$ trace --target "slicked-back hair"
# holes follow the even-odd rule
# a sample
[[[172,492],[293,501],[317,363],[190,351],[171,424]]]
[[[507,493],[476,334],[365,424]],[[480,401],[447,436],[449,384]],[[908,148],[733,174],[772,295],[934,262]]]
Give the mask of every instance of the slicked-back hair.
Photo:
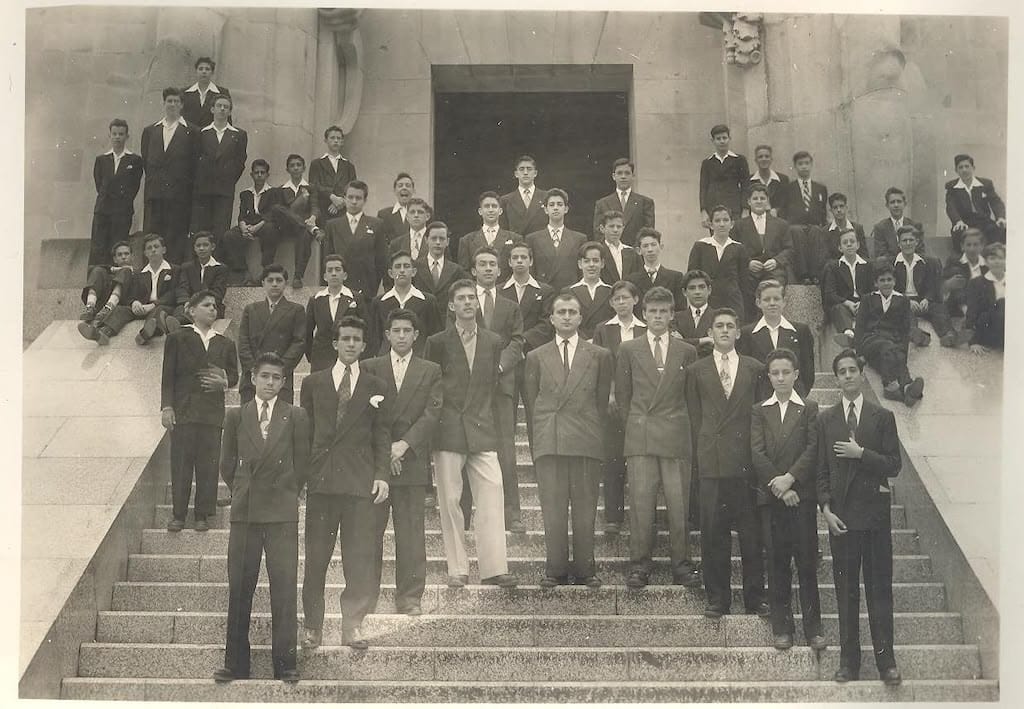
[[[194,65],[194,69],[198,69],[200,65],[205,64],[209,65],[211,67],[211,71],[215,72],[216,68],[216,64],[213,59],[208,56],[201,56],[196,59]]]
[[[110,121],[108,128],[108,132],[115,127],[124,127],[127,133],[129,130],[129,126],[126,120],[121,118],[115,118]]]
[[[182,97],[182,92],[179,88],[175,87],[166,87],[162,92],[162,100],[165,101],[170,96],[177,96],[180,100]]]
[[[650,304],[668,304],[673,310],[675,305],[674,297],[671,291],[662,286],[654,286],[647,291],[643,297],[642,304],[644,308]]]
[[[276,264],[269,264],[263,268],[259,279],[261,283],[268,275],[275,274],[280,274],[286,282],[289,279],[288,272],[283,265],[274,263]]]
[[[653,237],[660,245],[662,242],[662,237],[661,233],[652,227],[642,227],[637,234],[637,246],[644,238]]]
[[[267,365],[281,368],[283,373],[286,368],[286,364],[283,359],[278,353],[271,351],[261,352],[256,358],[252,370],[253,374],[257,373],[262,365]]]
[[[827,202],[829,207],[832,207],[835,202],[841,201],[845,204],[849,203],[847,196],[843,193],[839,192],[836,192],[831,194],[828,198]]]
[[[711,278],[704,270],[695,269],[686,272],[683,277],[682,286],[684,290],[688,287],[689,283],[694,280],[704,280],[706,285],[710,288],[712,284]]]
[[[478,207],[482,205],[482,204],[485,199],[492,198],[496,200],[500,203],[500,197],[496,191],[489,190],[480,194],[478,198]]]
[[[344,140],[345,134],[343,130],[340,126],[336,125],[331,125],[325,129],[324,134],[324,140],[326,140],[330,133],[337,132],[341,133]]]
[[[810,152],[803,150],[795,152],[792,159],[794,164],[798,161],[804,159],[809,159],[813,162],[813,157]]]
[[[739,328],[739,317],[737,313],[734,309],[726,307],[718,308],[713,311],[710,322],[713,325],[716,320],[720,317],[727,316],[732,318],[737,326]]]
[[[352,328],[356,328],[361,330],[364,343],[366,339],[367,327],[366,321],[359,317],[354,315],[344,315],[338,322],[334,329],[333,334],[335,340],[339,339],[340,331],[344,327]]]
[[[624,157],[616,159],[613,163],[613,172],[619,167],[625,165],[629,166],[632,172],[636,172],[635,163],[629,158]]]
[[[202,289],[192,295],[187,302],[187,307],[190,309],[197,307],[205,298],[212,298],[216,304],[217,300],[216,295],[210,289]]]
[[[853,348],[844,348],[834,358],[832,362],[832,370],[834,375],[838,375],[838,370],[839,362],[844,359],[853,359],[857,366],[859,372],[863,372],[863,368],[864,364]]]
[[[472,265],[475,268],[478,257],[482,255],[490,255],[495,257],[500,265],[500,256],[497,250],[492,246],[485,244],[477,249],[473,254]]]
[[[887,204],[890,198],[893,194],[897,194],[903,197],[906,202],[906,193],[901,189],[897,187],[893,186],[888,188],[885,192],[885,203]]]
[[[624,221],[624,216],[623,212],[616,210],[608,210],[603,213],[600,218],[599,226],[604,226],[610,221],[617,218]]]
[[[549,189],[544,201],[544,205],[546,206],[552,197],[561,197],[565,205],[569,206],[569,200],[567,192],[565,190],[556,187],[556,188]]]
[[[399,172],[396,176],[393,182],[393,189],[397,187],[397,183],[404,178],[410,180],[415,187],[415,181],[409,173],[405,172]]]
[[[472,290],[475,296],[476,292],[476,286],[475,282],[469,279],[459,279],[450,286],[447,294],[449,303],[454,302],[454,297],[459,290],[468,289]]]
[[[612,289],[610,295],[612,298],[620,290],[626,290],[631,297],[639,298],[639,291],[635,284],[630,281],[624,280],[619,280],[612,285]]]
[[[965,153],[961,154],[957,154],[954,158],[954,167],[958,166],[961,162],[965,161],[969,161],[972,166],[975,165],[973,157],[968,154]]]
[[[764,291],[771,288],[777,288],[781,290],[784,297],[785,293],[785,287],[783,283],[776,279],[767,279],[760,282],[755,290],[755,298],[759,299]]]
[[[390,311],[386,318],[386,330],[390,330],[394,322],[400,320],[404,320],[410,322],[413,330],[418,332],[420,329],[420,324],[419,319],[415,312],[404,308],[395,308]]]
[[[793,367],[794,371],[799,371],[799,362],[795,353],[791,349],[779,347],[769,352],[764,361],[766,368],[769,367],[772,362],[781,359],[789,361]]]
[[[344,256],[338,253],[330,253],[322,258],[322,262],[325,270],[328,263],[332,262],[337,262],[341,263],[343,270],[347,271],[347,265]]]
[[[353,188],[363,191],[364,199],[368,198],[369,193],[368,186],[364,181],[356,179],[351,181],[346,184],[345,190],[346,194],[348,190]]]
[[[409,258],[415,268],[415,261],[412,257],[411,252],[407,250],[397,250],[390,255],[388,262],[389,268],[393,266],[396,260],[400,258]]]
[[[254,169],[259,166],[261,166],[266,169],[269,174],[270,170],[270,165],[268,161],[262,158],[257,158],[252,161],[250,165],[250,170]]]

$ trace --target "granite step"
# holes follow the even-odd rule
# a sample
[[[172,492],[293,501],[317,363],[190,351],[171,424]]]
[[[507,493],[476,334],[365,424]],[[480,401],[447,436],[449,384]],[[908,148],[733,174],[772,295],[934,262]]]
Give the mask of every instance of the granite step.
[[[999,700],[999,686],[996,680],[905,679],[900,687],[890,688],[877,681],[854,682],[843,685],[821,680],[748,682],[744,681],[644,682],[501,682],[459,681],[455,682],[337,681],[304,678],[297,686],[268,679],[241,681],[220,685],[209,679],[110,678],[74,677],[63,680],[62,699],[234,702],[437,703],[668,703],[750,702],[755,703],[906,702],[994,702]]]
[[[146,554],[227,554],[229,529],[212,529],[206,533],[187,530],[180,532],[169,532],[164,529],[143,529],[140,552]],[[507,556],[531,556],[545,558],[545,544],[543,531],[529,531],[524,534],[506,533]],[[596,534],[594,546],[596,556],[629,556],[629,532],[625,531],[619,535],[611,537]],[[893,529],[892,534],[893,553],[897,555],[911,555],[921,553],[916,529]],[[424,534],[427,556],[445,556],[441,531],[428,529]],[[666,557],[669,553],[669,532],[659,529],[655,535],[653,555]],[[393,530],[386,530],[384,537],[384,555],[393,555],[395,548]],[[690,533],[691,555],[701,555],[700,532],[694,531]],[[465,532],[467,553],[475,555],[474,532]],[[818,530],[818,538],[822,549],[828,549],[828,531]],[[739,554],[738,538],[733,534],[732,543],[733,555]],[[299,547],[304,549],[304,532],[299,532]],[[571,547],[572,534],[568,539]]]
[[[422,601],[423,611],[428,614],[525,615],[685,615],[702,613],[705,606],[704,589],[652,584],[641,590],[626,589],[625,585],[606,583],[600,590],[571,585],[548,590],[526,583],[513,590],[478,585],[472,576],[470,585],[459,590],[440,585],[427,585]],[[111,610],[143,611],[227,612],[228,583],[198,582],[116,582],[113,587]],[[947,612],[944,584],[936,582],[893,583],[894,612]],[[837,613],[834,584],[818,582],[823,613]],[[324,595],[326,613],[339,613],[342,585],[328,583]],[[257,585],[252,609],[257,612],[270,612],[269,584],[262,582]],[[389,614],[394,610],[395,585],[383,583],[378,609]],[[742,588],[738,585],[732,585],[732,608],[738,615],[743,611]],[[863,589],[861,595],[862,613],[866,608]],[[794,608],[800,607],[794,591]],[[299,611],[302,605],[300,592]]]
[[[771,625],[756,616],[742,615],[725,616],[719,622],[699,615],[673,616],[648,616],[568,615],[537,617],[526,615],[426,615],[415,617],[393,614],[373,614],[364,621],[363,630],[370,643],[379,646],[464,646],[485,644],[489,646],[592,647],[638,646],[663,647],[743,647],[771,645]],[[97,643],[154,643],[215,644],[225,641],[226,613],[151,611],[102,611],[98,616]],[[895,613],[895,636],[907,645],[946,645],[963,643],[962,619],[958,613]],[[271,644],[271,614],[254,612],[249,637],[253,644]],[[341,614],[327,614],[323,628],[325,645],[341,645]],[[838,617],[835,613],[822,615],[824,637],[834,646],[839,642]],[[796,644],[805,644],[800,615],[796,615]],[[871,637],[866,613],[860,617],[862,638]]]
[[[227,555],[165,555],[131,554],[128,561],[128,581],[179,582],[227,582]],[[922,582],[932,580],[931,558],[925,555],[894,556],[893,577],[896,582]],[[621,583],[630,570],[631,566],[628,557],[601,557],[596,559],[598,575],[607,583]],[[509,571],[523,581],[534,582],[545,573],[545,559],[512,557],[508,559]],[[427,558],[426,571],[426,583],[443,584],[447,582],[447,563],[443,555]],[[666,557],[655,557],[651,584],[671,584],[670,558]],[[340,553],[336,551],[328,567],[327,578],[328,583],[344,583],[344,576]],[[395,556],[383,558],[382,580],[386,583],[395,583]],[[819,579],[832,579],[832,556],[824,556],[818,566]],[[735,556],[731,558],[733,583],[739,583],[741,579],[741,557]],[[299,578],[304,574],[305,554],[299,556],[298,565]],[[470,562],[470,574],[477,577],[477,561],[474,557]],[[261,577],[267,579],[265,563],[261,563]],[[695,557],[694,561],[700,563],[700,557]]]
[[[822,680],[831,678],[840,657],[835,647],[819,653],[805,646],[781,652],[771,647],[669,648],[575,648],[471,647],[449,648],[417,647],[371,647],[362,652],[341,646],[323,646],[312,652],[301,652],[297,668],[307,676],[322,679],[376,681],[473,681],[486,676],[492,681],[737,681]],[[147,644],[83,643],[80,650],[79,675],[87,677],[206,678],[223,662],[223,644]],[[977,645],[897,645],[894,652],[903,676],[909,679],[980,679],[980,661]],[[252,675],[258,678],[272,678],[269,646],[259,645],[252,647]],[[877,677],[871,646],[862,649],[862,678],[869,679]]]

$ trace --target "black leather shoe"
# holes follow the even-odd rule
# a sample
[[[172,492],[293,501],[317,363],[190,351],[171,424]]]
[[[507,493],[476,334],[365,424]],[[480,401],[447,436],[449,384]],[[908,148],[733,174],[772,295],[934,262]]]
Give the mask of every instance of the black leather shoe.
[[[515,534],[526,534],[526,528],[523,522],[519,519],[512,519],[506,523],[506,531]]]
[[[603,532],[604,536],[618,536],[621,532],[622,523],[616,522],[607,522],[604,527]]]
[[[576,585],[586,585],[588,588],[597,589],[602,586],[602,579],[595,575],[575,579]]]
[[[87,321],[78,322],[77,328],[78,332],[87,340],[96,341],[98,340],[98,332],[96,327],[92,324],[91,320]]]
[[[560,585],[566,585],[569,580],[565,577],[560,577],[544,576],[538,584],[540,588],[547,589],[555,588]]]
[[[648,576],[638,571],[632,571],[627,578],[625,584],[628,588],[637,590],[642,589],[648,584]]]
[[[711,619],[716,619],[726,614],[728,614],[728,610],[718,607],[719,606],[707,605],[704,611],[704,617]]]
[[[515,588],[518,583],[515,577],[509,574],[501,574],[484,579],[481,579],[481,584],[486,585],[495,585],[507,589]]]
[[[923,398],[924,385],[924,381],[922,377],[917,377],[904,387],[904,401],[909,406],[914,404],[918,401]]]
[[[322,639],[322,630],[309,628],[304,629],[304,634],[302,642],[303,649],[312,650],[320,646]]]
[[[759,602],[756,606],[750,607],[746,609],[746,615],[755,614],[762,618],[766,618],[770,616],[770,608],[768,602]]]
[[[449,588],[464,588],[468,583],[469,579],[468,575],[455,575],[448,577],[447,584]]]
[[[825,650],[828,646],[825,637],[819,634],[820,635],[815,635],[809,638],[808,643],[809,647],[817,651]]]
[[[249,679],[248,675],[243,676],[237,675],[231,670],[225,667],[216,670],[213,674],[214,681],[218,683],[225,683],[230,682],[236,679]]]
[[[901,684],[902,680],[901,674],[895,665],[881,673],[881,678],[886,686],[897,686]]]
[[[690,588],[699,586],[701,582],[700,576],[695,566],[690,561],[686,561],[680,564],[680,568],[673,573],[673,585],[680,585]]]
[[[343,626],[342,633],[342,644],[357,650],[364,650],[368,649],[368,641],[362,636],[361,627],[357,625],[348,627]]]
[[[83,322],[91,323],[95,318],[97,310],[95,305],[87,305],[79,316],[79,320]]]
[[[840,666],[833,676],[833,680],[838,683],[846,683],[852,681],[857,681],[859,678],[859,674],[848,668]]]
[[[412,616],[419,616],[423,614],[422,607],[418,604],[414,604],[416,605],[411,605],[399,610],[398,612],[405,615]]]
[[[297,670],[293,669],[291,670],[284,670],[275,678],[289,684],[295,684],[299,682],[301,678],[300,674]]]
[[[789,633],[774,635],[774,647],[779,650],[787,650],[793,647],[793,635]]]

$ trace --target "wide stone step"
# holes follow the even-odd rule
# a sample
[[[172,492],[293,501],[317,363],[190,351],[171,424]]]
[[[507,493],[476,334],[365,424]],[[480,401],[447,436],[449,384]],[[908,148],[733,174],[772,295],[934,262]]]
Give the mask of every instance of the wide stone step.
[[[465,646],[485,644],[489,646],[592,647],[638,646],[663,647],[731,646],[742,647],[770,645],[773,640],[769,623],[753,615],[724,616],[720,621],[697,616],[583,616],[571,615],[538,617],[519,615],[498,616],[436,615],[411,616],[378,614],[368,616],[363,625],[364,633],[372,645],[395,646]],[[164,643],[213,644],[225,642],[226,613],[196,613],[103,611],[99,616],[96,640],[102,643]],[[908,645],[946,645],[963,643],[961,615],[954,613],[898,613],[894,615],[895,636]],[[271,644],[271,614],[254,612],[249,636],[252,644]],[[326,615],[323,628],[325,645],[341,645],[341,614]],[[838,615],[825,613],[822,618],[824,635],[832,645],[839,642]],[[871,637],[866,613],[860,617],[862,637]],[[804,644],[800,615],[796,615],[797,644]]]
[[[133,554],[128,557],[128,581],[183,582],[227,582],[227,555],[153,555]],[[919,582],[932,580],[931,558],[925,555],[894,556],[893,579],[899,582]],[[627,557],[602,557],[597,559],[597,574],[607,583],[621,583],[632,567]],[[545,573],[545,560],[512,557],[508,559],[509,571],[524,581],[533,582]],[[447,565],[445,557],[428,557],[426,568],[426,583],[443,584],[447,581]],[[670,558],[656,557],[651,584],[671,584]],[[331,583],[344,583],[344,576],[340,553],[336,552],[328,567],[327,581]],[[395,556],[383,558],[382,580],[386,583],[395,583]],[[818,575],[820,579],[832,579],[832,556],[824,556],[819,564]],[[735,555],[732,559],[732,581],[738,584],[741,579],[741,558]],[[298,561],[298,572],[300,579],[304,573],[305,556],[301,554]],[[470,559],[470,574],[477,577],[477,559]],[[265,564],[261,564],[261,577],[267,579]]]
[[[513,591],[474,584],[460,590],[438,585],[428,585],[422,599],[423,611],[428,614],[525,615],[687,615],[702,613],[705,606],[704,589],[675,586],[651,585],[642,590],[628,589],[622,585],[609,583],[598,589],[575,586],[542,589],[535,585],[525,583]],[[113,588],[111,610],[151,611],[227,612],[228,583],[168,582],[116,582]],[[944,585],[933,582],[893,583],[894,612],[947,612]],[[324,596],[326,613],[340,613],[340,595],[344,585],[327,583]],[[835,590],[831,583],[819,583],[822,613],[837,613]],[[255,612],[270,612],[269,583],[263,582],[257,585],[253,605]],[[386,584],[382,586],[378,607],[383,613],[394,610],[395,585]],[[743,613],[742,587],[732,585],[732,608],[737,613]],[[861,609],[866,612],[862,586]],[[799,607],[794,592],[794,608]],[[303,604],[299,593],[299,611]]]
[[[298,669],[307,677],[320,679],[414,681],[474,681],[486,676],[490,681],[738,681],[821,680],[830,678],[838,662],[838,650],[831,649],[818,653],[804,646],[781,652],[769,647],[725,648],[561,648],[482,647],[448,648],[372,647],[360,652],[346,647],[328,646],[300,654]],[[79,675],[88,677],[205,678],[223,662],[223,645],[85,643],[81,646]],[[977,645],[897,645],[894,651],[902,674],[909,679],[978,679],[981,671]],[[272,678],[269,645],[252,647],[252,675],[259,678]],[[871,647],[862,649],[862,678],[877,678]]]
[[[65,699],[233,702],[432,703],[668,703],[748,702],[753,703],[907,702],[993,702],[999,700],[999,685],[997,680],[905,680],[900,687],[890,688],[878,682],[861,681],[840,685],[827,680],[746,682],[693,681],[685,682],[404,682],[381,680],[370,682],[317,680],[304,679],[295,686],[272,680],[251,680],[219,685],[209,679],[109,678],[75,677],[63,680],[61,697]]]
[[[161,529],[143,530],[140,552],[146,554],[217,554],[226,555],[229,529],[213,529],[207,532],[197,532],[190,530],[171,532]],[[545,558],[545,544],[543,531],[529,531],[524,534],[506,533],[507,555]],[[613,537],[606,537],[602,534],[595,535],[595,554],[599,556],[629,556],[629,535],[628,531]],[[916,529],[894,529],[892,533],[893,553],[898,555],[919,554],[919,542]],[[445,556],[441,531],[428,529],[424,534],[427,556]],[[653,555],[664,556],[669,555],[669,532],[659,529],[655,536]],[[386,530],[384,537],[384,555],[394,555],[394,531]],[[690,533],[691,554],[701,554],[700,532],[694,531]],[[465,532],[468,554],[475,555],[474,532]],[[825,550],[828,546],[828,531],[818,530],[819,543]],[[739,554],[738,538],[732,534],[733,555]],[[304,549],[304,532],[299,532],[299,547]],[[572,535],[568,535],[571,546]]]

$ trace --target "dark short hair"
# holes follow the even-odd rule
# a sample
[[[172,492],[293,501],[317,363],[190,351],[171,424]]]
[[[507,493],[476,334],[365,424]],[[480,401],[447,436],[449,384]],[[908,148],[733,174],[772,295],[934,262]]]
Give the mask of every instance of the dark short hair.
[[[388,263],[389,268],[393,266],[394,262],[398,259],[403,257],[408,258],[413,262],[413,266],[415,267],[415,261],[412,257],[410,250],[399,249],[390,254],[389,258]]]
[[[852,227],[848,227],[841,230],[837,237],[837,243],[841,243],[843,237],[849,234],[853,234],[856,238],[856,231]],[[859,245],[859,239],[857,239],[858,243]]]
[[[345,187],[346,194],[348,190],[353,188],[363,191],[364,199],[368,198],[369,191],[368,186],[364,181],[356,179],[348,182]]]
[[[187,302],[187,307],[190,309],[194,308],[200,304],[205,298],[212,298],[216,304],[218,301],[216,295],[212,290],[206,289],[202,289],[192,295]]]
[[[615,160],[612,165],[613,171],[619,167],[624,165],[628,165],[633,173],[635,170],[635,163],[629,158],[623,157]]]
[[[427,213],[432,215],[433,211],[430,205],[421,197],[412,196],[408,201],[407,208],[415,204],[422,206]]]
[[[250,166],[250,169],[254,169],[259,166],[264,167],[269,174],[270,169],[270,165],[268,161],[262,158],[258,158],[253,160]]]
[[[727,307],[722,307],[714,310],[711,315],[711,321],[712,325],[720,316],[727,316],[732,318],[737,325],[739,324],[739,317],[737,313],[734,309]]]
[[[255,360],[251,371],[254,374],[260,370],[261,366],[267,365],[281,368],[282,370],[286,370],[286,364],[281,356],[277,353],[273,351],[266,351],[260,353]]]
[[[770,195],[767,186],[759,181],[757,181],[750,185],[748,198],[755,192],[760,192],[764,193],[766,197],[768,197],[770,202]]]
[[[707,286],[710,288],[712,284],[712,279],[704,270],[694,269],[685,273],[683,277],[682,286],[684,290],[688,287],[689,283],[694,280],[704,280]]]
[[[119,248],[123,247],[127,247],[131,249],[130,243],[126,240],[119,240],[113,244],[110,251],[112,256]]]
[[[397,308],[390,311],[386,318],[386,329],[389,330],[394,322],[398,320],[404,320],[409,321],[414,330],[420,331],[420,322],[416,313],[408,309],[402,308]]]
[[[425,234],[429,237],[430,233],[435,229],[444,229],[447,237],[449,234],[449,229],[446,223],[442,221],[437,220],[429,223],[425,228]]]
[[[662,243],[662,238],[661,233],[652,227],[642,227],[637,234],[637,244],[639,245],[642,240],[647,237],[653,237],[659,244]]]
[[[286,166],[294,160],[299,160],[304,166],[306,163],[304,157],[299,154],[293,153],[287,156],[286,161]]]
[[[810,159],[813,163],[813,157],[810,152],[803,150],[795,152],[792,159],[794,164],[798,161],[804,159]]]
[[[755,289],[755,298],[759,298],[764,291],[771,288],[777,288],[782,290],[783,294],[785,293],[785,285],[777,279],[771,278],[760,282]]]
[[[214,72],[216,69],[216,64],[213,59],[207,56],[201,56],[197,58],[194,64],[194,69],[198,69],[201,64],[208,64]]]
[[[569,289],[564,289],[555,295],[551,302],[550,314],[554,314],[554,303],[558,301],[566,301],[570,300],[575,301],[581,312],[582,310],[582,304],[578,296]]]
[[[476,285],[472,280],[463,278],[452,283],[447,292],[447,298],[448,302],[454,302],[455,295],[459,290],[468,289],[472,290],[475,295],[476,291]]]
[[[791,350],[787,348],[777,348],[768,353],[763,364],[768,368],[773,361],[782,359],[787,360],[790,362],[795,370],[799,370],[799,362],[795,353]]]
[[[893,186],[888,188],[885,192],[885,201],[887,205],[889,199],[893,194],[897,194],[903,197],[906,202],[906,195],[904,191],[897,187]]]
[[[636,285],[630,281],[624,280],[619,280],[612,285],[612,287],[610,296],[614,296],[617,291],[622,290],[627,290],[632,297],[639,297],[639,291]]]
[[[527,154],[523,154],[516,158],[514,165],[514,168],[518,168],[519,165],[523,162],[530,162],[537,169],[537,162],[535,158],[531,155]]]
[[[771,145],[765,144],[758,144],[754,149],[754,155],[756,156],[757,153],[762,150],[767,150],[771,154],[773,154],[773,149]]]
[[[967,240],[968,237],[973,236],[977,236],[984,240],[984,233],[980,228],[976,227],[968,227],[964,232],[962,239],[962,242]]]
[[[711,129],[710,133],[712,138],[718,135],[723,133],[731,135],[730,131],[728,126],[724,124],[715,124]]]
[[[829,207],[832,207],[834,203],[841,200],[844,204],[848,204],[848,200],[845,194],[840,192],[836,192],[831,194],[828,198],[827,202]]]
[[[1004,244],[996,242],[985,246],[982,251],[982,256],[986,259],[994,255],[999,254],[1005,259],[1006,255],[1006,247]]]
[[[229,108],[233,108],[233,100],[231,96],[227,94],[217,94],[213,100],[213,105],[215,105],[217,101],[226,100],[229,104]]]
[[[564,203],[568,206],[569,200],[567,192],[565,190],[556,187],[548,190],[544,200],[544,205],[546,206],[551,197],[561,197]]]
[[[393,182],[393,188],[397,186],[398,181],[404,178],[410,180],[415,186],[415,182],[410,174],[406,172],[399,172],[396,176]]]
[[[289,278],[287,269],[283,265],[274,263],[264,266],[261,272],[260,279],[261,283],[268,275],[275,274],[281,274],[286,282]]]
[[[578,258],[582,259],[586,257],[587,252],[597,249],[603,261],[604,255],[604,249],[600,243],[596,241],[588,241],[581,245],[578,251]]]
[[[193,246],[198,239],[203,238],[208,239],[212,245],[216,246],[217,242],[216,238],[213,232],[207,231],[200,231],[192,234],[192,242]]]
[[[366,321],[359,317],[354,315],[345,315],[338,322],[333,331],[333,336],[336,341],[340,334],[340,329],[347,327],[360,329],[362,333],[363,339],[365,341],[368,327]]]
[[[328,263],[333,261],[341,263],[343,270],[347,271],[347,266],[345,258],[342,254],[336,253],[329,253],[321,259],[326,272],[326,266]]]
[[[605,226],[610,221],[617,218],[623,220],[624,220],[624,213],[618,210],[607,210],[601,216],[599,222],[600,226]]]
[[[489,255],[494,256],[496,260],[500,263],[500,256],[498,252],[494,247],[485,244],[477,249],[473,254],[471,266],[475,268],[478,257],[482,255]]]
[[[166,87],[162,92],[162,100],[165,101],[170,96],[176,96],[180,99],[182,96],[182,92],[179,88],[175,87]]]
[[[110,121],[108,128],[108,132],[115,127],[123,127],[127,131],[129,131],[129,126],[126,120],[121,118],[115,118]]]
[[[143,249],[152,241],[158,241],[162,246],[166,246],[165,238],[161,235],[156,233],[149,233],[144,235],[142,243]]]
[[[478,198],[478,206],[482,205],[482,203],[485,199],[492,198],[500,202],[500,197],[496,191],[489,190],[480,194]]]
[[[957,154],[954,158],[954,167],[958,166],[961,162],[965,161],[969,161],[972,166],[974,166],[974,160],[972,156],[968,154],[964,153],[962,154]]]
[[[532,260],[534,254],[532,246],[524,240],[525,241],[521,241],[515,242],[509,247],[509,256],[513,250],[517,248],[526,248]]]
[[[921,231],[915,226],[911,224],[905,224],[897,230],[897,237],[898,239],[904,235],[904,234],[911,233],[920,240],[921,235]]]
[[[324,134],[324,139],[326,140],[329,134],[333,132],[337,132],[341,133],[344,139],[345,135],[343,129],[339,126],[335,125],[331,125],[325,129]]]
[[[709,216],[713,219],[715,214],[719,212],[724,212],[728,214],[731,220],[732,214],[730,210],[727,206],[721,204],[717,204],[709,210]]]
[[[654,286],[643,295],[642,304],[644,308],[650,304],[668,304],[674,309],[675,303],[674,296],[670,290],[661,286]]]
[[[853,348],[844,348],[833,358],[832,365],[833,374],[837,375],[839,362],[844,359],[853,359],[857,365],[858,371],[863,371],[864,364]]]

